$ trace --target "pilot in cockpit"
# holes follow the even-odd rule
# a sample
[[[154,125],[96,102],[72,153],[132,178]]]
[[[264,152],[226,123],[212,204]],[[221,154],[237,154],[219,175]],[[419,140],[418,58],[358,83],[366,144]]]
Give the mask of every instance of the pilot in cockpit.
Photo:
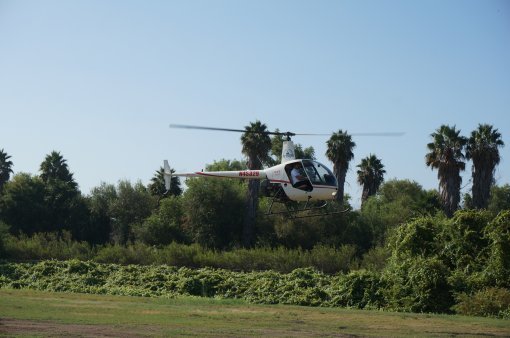
[[[305,190],[312,190],[312,187],[306,175],[304,174],[303,169],[301,163],[297,162],[295,163],[294,163],[291,171],[290,172],[292,186],[295,188]]]

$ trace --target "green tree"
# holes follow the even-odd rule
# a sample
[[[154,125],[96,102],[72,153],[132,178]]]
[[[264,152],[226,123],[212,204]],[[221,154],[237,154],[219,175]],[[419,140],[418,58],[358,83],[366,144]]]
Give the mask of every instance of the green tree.
[[[182,204],[182,198],[177,196],[170,196],[162,200],[158,209],[154,210],[151,216],[145,219],[142,224],[134,229],[136,239],[150,245],[167,245],[173,242],[184,242],[186,238],[182,224],[184,223],[184,216]]]
[[[430,152],[425,155],[426,165],[434,169],[438,169],[439,191],[444,212],[448,217],[452,217],[454,213],[458,208],[460,200],[460,190],[462,179],[459,172],[465,169],[464,155],[463,151],[467,141],[465,137],[460,136],[460,130],[456,130],[455,126],[451,127],[446,125],[443,125],[430,135],[434,141],[426,145]]]
[[[0,259],[1,259],[5,258],[6,254],[5,249],[5,244],[7,241],[10,235],[9,232],[9,226],[0,220]]]
[[[368,224],[372,230],[374,240],[374,244],[382,245],[385,241],[388,231],[417,217],[429,215],[434,215],[441,207],[438,194],[436,190],[430,191],[424,190],[421,185],[414,181],[393,179],[383,183],[376,195],[368,199],[360,212],[360,217],[362,222]]]
[[[92,236],[86,240],[92,244],[103,244],[109,242],[112,229],[112,218],[111,207],[117,198],[117,193],[115,185],[102,182],[99,186],[92,189],[89,196],[87,196],[87,204],[90,211],[90,226]]]
[[[375,195],[380,186],[384,180],[384,175],[386,171],[382,168],[384,168],[384,166],[379,158],[372,154],[367,157],[361,160],[361,163],[357,166],[359,169],[357,172],[357,179],[359,184],[363,187],[362,198],[362,207],[366,200],[371,196]]]
[[[377,193],[383,203],[391,203],[401,201],[400,206],[411,211],[408,215],[410,217],[414,217],[424,215],[433,215],[441,207],[438,194],[436,190],[424,190],[420,184],[415,181],[405,180],[393,179],[383,183]]]
[[[115,243],[121,244],[125,244],[132,239],[132,229],[142,223],[150,215],[157,205],[157,200],[154,198],[140,181],[133,185],[129,181],[123,180],[118,183],[116,190],[116,197],[111,203],[109,207],[109,212],[111,216],[112,224],[112,238]]]
[[[269,159],[269,152],[271,148],[271,140],[267,133],[267,126],[259,121],[256,121],[245,127],[245,131],[241,137],[242,147],[242,152],[248,157],[248,168],[251,170],[261,170],[263,162],[267,162]],[[249,247],[253,245],[254,236],[255,220],[258,202],[258,194],[260,185],[258,180],[249,180],[248,187],[248,192],[246,206],[246,212],[243,224],[243,244],[245,247]]]
[[[80,228],[84,227],[86,208],[77,185],[68,167],[67,162],[59,152],[53,151],[46,156],[40,167],[40,177],[45,186],[45,202],[47,210],[46,218],[49,226],[45,231],[52,231],[71,230],[74,236],[80,233]]]
[[[270,152],[272,156],[272,160],[269,164],[273,166],[281,163],[284,138],[282,134],[276,134],[271,137],[271,147]],[[275,132],[278,133],[280,129],[276,129]]]
[[[473,161],[472,172],[473,185],[472,186],[472,201],[473,207],[478,209],[487,208],[489,201],[491,187],[494,182],[494,175],[495,167],[500,163],[500,157],[498,148],[504,146],[501,136],[497,129],[493,129],[493,125],[483,124],[479,124],[478,129],[474,130],[468,140],[466,150],[466,158]]]
[[[168,193],[166,189],[164,177],[164,168],[160,167],[155,173],[151,179],[151,183],[149,183],[148,188],[152,196],[157,196],[161,199],[167,196],[178,196],[182,194],[181,182],[179,177],[173,176],[171,179],[170,189]],[[173,173],[176,171],[172,168],[169,170]]]
[[[5,185],[8,180],[9,180],[10,176],[13,172],[12,168],[13,162],[8,159],[12,158],[3,150],[5,149],[1,149],[0,152],[0,194],[2,193],[4,185]]]
[[[491,189],[490,200],[489,199],[488,209],[493,215],[497,215],[500,212],[504,210],[510,210],[510,184],[506,184],[502,186],[493,185]]]
[[[296,144],[295,147],[295,157],[298,159],[309,159],[314,160],[316,159],[315,155],[315,151],[313,147],[312,146],[304,148],[303,148],[301,144]]]
[[[336,199],[339,204],[343,204],[344,194],[344,187],[346,175],[349,167],[349,163],[354,157],[353,150],[356,145],[352,140],[352,137],[345,131],[340,130],[334,133],[327,142],[327,148],[326,155],[329,160],[333,162],[333,170],[338,182],[338,191],[336,195]]]
[[[190,179],[186,182],[188,187],[183,196],[183,213],[184,223],[183,225],[191,240],[205,247],[223,249],[232,247],[240,243],[241,236],[243,229],[239,226],[242,222],[244,214],[243,205],[243,194],[246,192],[243,186],[232,180],[208,179]]]
[[[60,153],[61,152],[53,151],[48,155],[46,156],[44,161],[40,164],[40,176],[43,181],[47,183],[53,180],[58,180],[62,182],[67,183],[71,188],[77,188],[77,184],[74,180],[73,175],[69,170],[67,162]]]
[[[46,207],[45,196],[45,188],[44,184],[40,178],[26,173],[18,173],[5,185],[3,194],[0,199],[0,214],[3,221],[10,226],[10,232],[17,235],[24,233],[30,235],[36,232],[46,231],[49,227],[46,215],[48,211]]]

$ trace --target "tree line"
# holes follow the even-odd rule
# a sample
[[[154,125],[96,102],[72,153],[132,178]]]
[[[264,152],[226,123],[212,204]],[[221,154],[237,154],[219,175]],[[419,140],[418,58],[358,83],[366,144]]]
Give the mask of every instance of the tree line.
[[[384,181],[385,170],[381,159],[374,154],[367,155],[357,166],[357,179],[363,190],[361,209],[344,214],[293,220],[283,217],[269,217],[263,214],[270,200],[259,195],[259,182],[254,180],[238,181],[206,179],[191,179],[187,181],[187,190],[183,192],[179,178],[174,177],[169,193],[164,187],[163,168],[158,168],[147,187],[140,182],[119,181],[115,184],[105,183],[93,188],[87,196],[81,193],[65,159],[61,153],[54,151],[47,155],[40,166],[39,175],[19,173],[13,176],[11,155],[0,149],[0,225],[13,235],[69,231],[75,240],[88,242],[93,245],[111,243],[123,245],[137,241],[152,245],[165,245],[172,242],[185,243],[196,243],[209,248],[225,249],[259,246],[298,248],[310,249],[319,244],[335,246],[354,244],[361,253],[385,242],[389,230],[417,215],[433,215],[440,210],[450,219],[460,205],[461,171],[465,169],[465,160],[472,160],[472,193],[464,196],[464,208],[499,210],[509,208],[508,185],[498,187],[494,181],[494,171],[500,161],[499,150],[504,144],[500,133],[491,125],[481,124],[471,134],[469,138],[461,136],[455,126],[443,125],[431,134],[432,141],[427,146],[429,152],[425,156],[425,164],[438,172],[439,191],[423,189],[418,183],[405,180]],[[241,137],[242,152],[247,158],[246,164],[236,160],[220,160],[206,166],[207,170],[228,170],[257,169],[278,163],[281,159],[282,135],[269,137],[266,124],[256,120],[245,127],[246,132]],[[340,130],[331,135],[327,143],[327,156],[333,163],[333,170],[338,182],[337,203],[341,209],[350,207],[350,196],[344,195],[345,176],[354,157],[355,143],[347,131]],[[315,158],[315,149],[296,144],[296,158]]]

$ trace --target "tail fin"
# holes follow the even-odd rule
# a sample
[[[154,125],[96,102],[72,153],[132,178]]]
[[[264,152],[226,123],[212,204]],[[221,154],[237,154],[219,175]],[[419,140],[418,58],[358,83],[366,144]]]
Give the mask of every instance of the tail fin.
[[[280,163],[285,163],[287,162],[295,159],[295,148],[293,142],[289,140],[283,142],[282,153],[282,158],[281,156],[282,162]]]
[[[172,175],[171,170],[169,164],[167,160],[164,160],[164,175],[165,187],[167,192],[170,190],[171,186],[171,181]]]

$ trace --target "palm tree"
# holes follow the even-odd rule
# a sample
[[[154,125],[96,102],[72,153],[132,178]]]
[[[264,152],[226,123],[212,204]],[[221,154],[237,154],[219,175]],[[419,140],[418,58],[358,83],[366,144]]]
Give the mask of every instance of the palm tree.
[[[5,149],[1,149],[0,152],[0,194],[3,190],[3,188],[5,184],[10,178],[10,174],[13,173],[12,167],[13,163],[8,159],[12,158],[3,150]]]
[[[152,196],[159,196],[159,198],[164,198],[166,195],[166,190],[164,178],[164,168],[160,166],[160,169],[156,171],[154,175],[151,179],[151,183],[147,186],[150,192]],[[180,181],[179,177],[172,176],[171,181],[170,189],[168,195],[178,196],[182,194],[182,190]],[[175,171],[174,169],[169,169],[173,174]]]
[[[495,167],[500,163],[500,157],[498,147],[505,146],[497,129],[493,129],[493,125],[483,124],[479,124],[478,129],[472,132],[467,144],[466,151],[466,159],[473,159],[472,174],[473,183],[472,188],[472,202],[474,207],[478,209],[487,208],[490,195],[490,189],[493,184]]]
[[[44,184],[44,206],[47,212],[44,216],[46,223],[45,231],[49,231],[72,230],[76,235],[84,230],[79,226],[83,220],[83,213],[85,206],[80,198],[80,193],[78,189],[78,185],[75,181],[72,174],[69,170],[67,162],[58,151],[53,151],[46,156],[40,167],[40,177]]]
[[[349,165],[349,162],[354,158],[353,150],[356,145],[352,140],[352,137],[345,131],[340,130],[334,133],[327,142],[327,148],[326,155],[333,164],[333,170],[338,182],[338,191],[336,195],[336,199],[338,203],[343,204],[344,194],[344,188],[345,180]]]
[[[271,149],[271,140],[267,132],[267,126],[264,124],[257,120],[255,123],[251,122],[249,126],[245,126],[245,133],[241,136],[242,148],[242,152],[247,156],[248,160],[247,167],[251,170],[258,170],[262,169],[262,163],[269,161],[269,156],[268,154]],[[250,247],[253,241],[255,218],[258,202],[259,182],[256,180],[249,180],[248,186],[247,207],[243,228],[243,245],[246,247]]]
[[[434,141],[426,145],[430,152],[425,155],[426,165],[434,169],[438,169],[439,189],[440,196],[444,211],[447,217],[452,217],[454,212],[457,210],[460,200],[460,190],[462,179],[459,172],[465,170],[465,166],[463,150],[467,142],[466,138],[459,135],[461,130],[456,130],[455,125],[453,128],[447,125],[443,125],[430,135]]]
[[[371,154],[369,156],[361,160],[361,163],[356,167],[360,168],[357,172],[358,177],[357,179],[359,184],[363,186],[362,199],[362,206],[366,201],[369,197],[375,195],[381,184],[384,180],[384,175],[386,172],[383,168],[385,167],[375,155]]]
[[[46,156],[44,161],[41,163],[40,168],[41,174],[40,176],[43,181],[46,182],[53,180],[58,180],[67,183],[70,187],[77,188],[77,184],[74,180],[73,175],[69,170],[67,162],[60,153],[61,152],[53,151],[48,155]]]

